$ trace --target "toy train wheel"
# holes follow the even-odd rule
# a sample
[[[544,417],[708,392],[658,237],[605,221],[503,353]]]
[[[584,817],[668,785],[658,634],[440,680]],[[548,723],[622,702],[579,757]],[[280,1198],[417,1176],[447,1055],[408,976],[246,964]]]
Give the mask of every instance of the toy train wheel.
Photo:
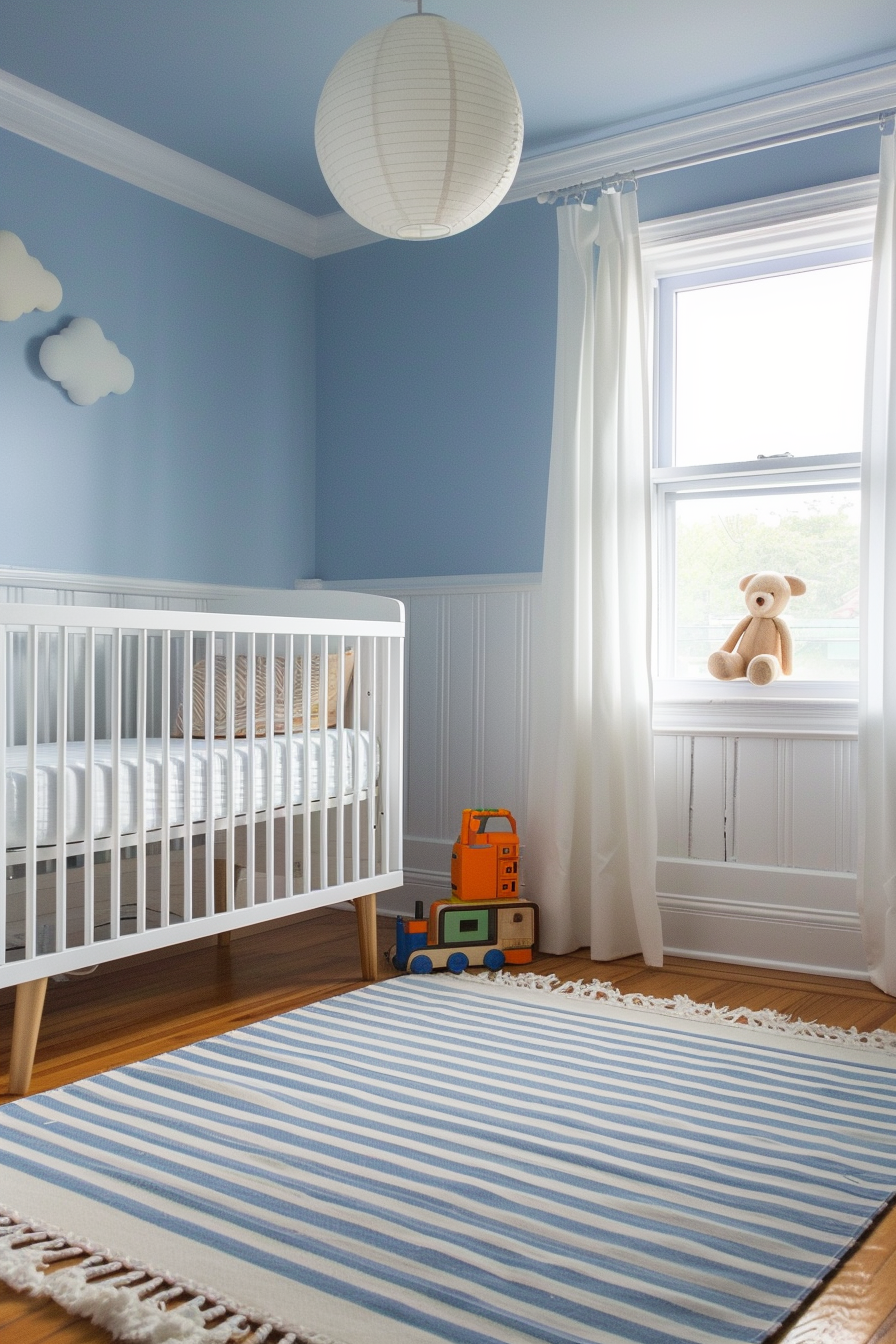
[[[411,973],[420,974],[424,974],[431,973],[433,969],[433,963],[430,957],[423,955],[417,955],[410,963],[408,968]]]
[[[489,971],[496,971],[501,969],[505,963],[505,955],[499,948],[492,948],[483,956],[483,964]]]
[[[469,965],[469,959],[465,953],[458,951],[449,955],[446,964],[448,970],[455,974],[459,974],[465,971]]]

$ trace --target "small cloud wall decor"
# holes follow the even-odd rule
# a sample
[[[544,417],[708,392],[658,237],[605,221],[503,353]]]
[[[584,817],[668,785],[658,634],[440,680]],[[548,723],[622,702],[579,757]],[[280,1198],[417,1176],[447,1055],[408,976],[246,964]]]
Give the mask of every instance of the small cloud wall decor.
[[[0,320],[10,322],[36,309],[48,312],[58,307],[62,300],[62,287],[57,277],[45,269],[38,259],[29,255],[21,238],[7,230],[0,230]]]
[[[99,324],[92,318],[77,317],[59,334],[48,336],[40,346],[39,361],[46,375],[64,388],[72,402],[81,406],[90,405],[111,393],[124,394],[131,388],[134,380],[134,366],[113,342],[105,337]]]

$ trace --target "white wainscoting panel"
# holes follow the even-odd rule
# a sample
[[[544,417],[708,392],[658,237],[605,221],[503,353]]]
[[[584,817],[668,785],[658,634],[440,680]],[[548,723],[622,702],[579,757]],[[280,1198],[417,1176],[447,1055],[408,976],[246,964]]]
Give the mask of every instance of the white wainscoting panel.
[[[428,900],[432,890],[447,891],[451,846],[458,833],[461,813],[468,806],[509,807],[524,832],[526,779],[528,764],[528,670],[530,591],[471,585],[429,593],[389,591],[406,603],[408,712],[407,719],[407,797],[405,865],[410,885],[426,887]]]
[[[375,592],[402,600],[406,608],[406,775],[407,801],[404,850],[405,892],[389,893],[387,910],[404,913],[412,909],[414,900],[444,899],[450,891],[450,856],[463,809],[474,805],[510,808],[525,836],[528,757],[529,650],[532,601],[540,586],[540,575],[524,574],[327,583],[322,586]]]
[[[656,758],[660,852],[664,857],[853,873],[856,866],[857,827],[855,789],[857,742],[852,740],[749,736],[674,735],[665,731],[656,738]]]
[[[777,701],[751,704],[745,700],[739,707],[706,709],[703,723],[691,727],[694,711],[665,704],[657,711],[656,762],[660,858],[658,878],[665,944],[668,953],[853,976],[866,976],[856,897],[857,819],[857,748],[854,705],[833,701],[828,714],[823,707]],[[676,717],[690,727],[678,733],[672,727]],[[727,716],[731,731],[721,728]]]

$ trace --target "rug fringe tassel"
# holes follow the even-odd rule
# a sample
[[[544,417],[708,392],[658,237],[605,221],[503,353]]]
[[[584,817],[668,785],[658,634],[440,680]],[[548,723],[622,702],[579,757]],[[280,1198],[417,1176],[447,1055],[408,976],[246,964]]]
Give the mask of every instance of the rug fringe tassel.
[[[605,1002],[616,1006],[690,1020],[729,1025],[892,1055],[896,1055],[896,1034],[882,1029],[867,1032],[796,1019],[773,1009],[730,1008],[693,1000],[685,995],[664,998],[636,993],[625,994],[608,981],[592,980],[560,981],[556,974],[540,975],[533,972],[514,974],[503,971],[479,973],[475,978],[511,988],[561,994],[574,998]]]
[[[15,1291],[53,1300],[71,1315],[86,1318],[126,1344],[339,1344],[331,1338],[315,1333],[297,1333],[275,1320],[262,1318],[187,1282],[181,1283],[79,1244],[10,1213],[0,1216],[0,1280]],[[55,1269],[59,1262],[81,1256],[87,1257],[78,1265]]]

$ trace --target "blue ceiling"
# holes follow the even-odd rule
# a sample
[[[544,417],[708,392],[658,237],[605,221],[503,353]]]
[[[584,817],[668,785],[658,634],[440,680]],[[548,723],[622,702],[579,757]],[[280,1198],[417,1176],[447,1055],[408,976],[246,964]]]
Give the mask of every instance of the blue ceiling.
[[[316,214],[336,208],[317,167],[313,143],[314,114],[323,81],[341,53],[364,33],[409,11],[404,0],[49,0],[0,0],[0,67]],[[891,0],[721,0],[431,0],[424,5],[478,31],[497,47],[518,86],[526,120],[527,156],[621,129],[896,60],[896,4]]]

